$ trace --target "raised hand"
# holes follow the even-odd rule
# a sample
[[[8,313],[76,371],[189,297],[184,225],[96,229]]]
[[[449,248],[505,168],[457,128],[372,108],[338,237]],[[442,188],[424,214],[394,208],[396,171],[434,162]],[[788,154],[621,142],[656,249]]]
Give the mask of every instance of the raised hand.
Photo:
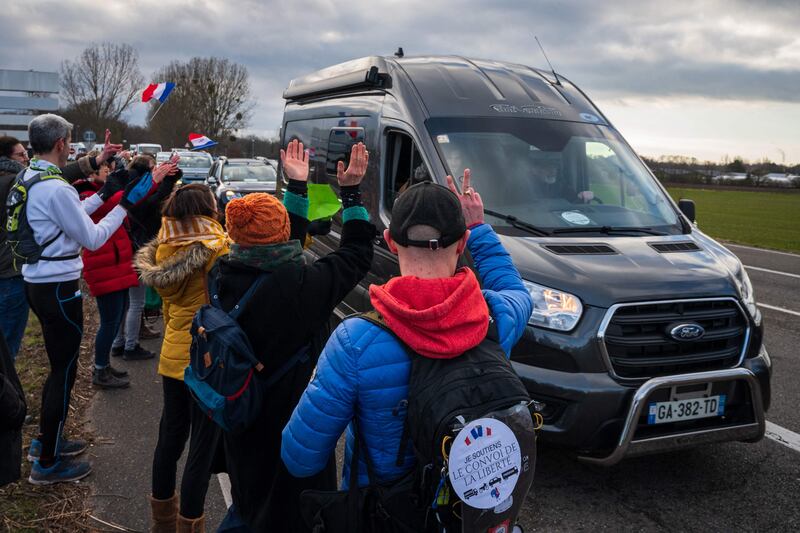
[[[158,165],[152,172],[152,177],[153,181],[157,183],[161,183],[166,176],[174,174],[177,167],[177,165],[170,162],[166,162]]]
[[[448,174],[447,179],[447,184],[450,189],[459,199],[467,228],[483,223],[484,219],[483,203],[481,197],[471,186],[471,173],[470,169],[465,169],[462,187],[463,193],[460,193],[456,187],[454,178]]]
[[[340,186],[346,186],[359,185],[363,179],[367,169],[369,155],[364,144],[360,142],[352,147],[351,152],[350,163],[345,171],[344,161],[339,161],[337,165],[337,179]]]
[[[283,171],[287,178],[291,180],[302,181],[304,182],[308,180],[309,168],[309,154],[308,150],[304,149],[303,143],[295,139],[288,144],[286,150],[280,149],[280,155]]]
[[[122,151],[122,144],[111,144],[111,133],[109,129],[106,129],[105,131],[104,148],[100,155],[95,159],[98,164],[108,161],[113,158],[116,153]]]

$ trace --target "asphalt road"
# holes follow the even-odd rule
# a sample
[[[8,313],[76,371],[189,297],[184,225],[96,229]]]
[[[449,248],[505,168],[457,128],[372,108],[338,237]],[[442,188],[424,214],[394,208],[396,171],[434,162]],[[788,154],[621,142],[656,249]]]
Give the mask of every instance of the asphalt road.
[[[757,444],[725,443],[676,453],[629,459],[611,468],[600,468],[580,463],[566,453],[540,446],[533,491],[528,497],[520,520],[526,531],[800,531],[800,453],[766,437]],[[766,305],[800,313],[800,255],[782,254],[729,245],[748,268],[766,327],[766,345],[773,362],[772,403],[766,419],[793,432],[800,433],[800,418],[796,407],[800,401],[800,388],[796,385],[800,372],[800,316],[764,307]]]
[[[113,358],[112,365],[129,371],[131,386],[127,389],[97,392],[89,416],[95,436],[95,443],[90,453],[94,471],[89,480],[92,487],[91,506],[95,517],[126,529],[122,531],[149,531],[150,506],[147,498],[151,493],[151,470],[162,406],[161,378],[157,373],[157,359],[132,362],[126,362],[120,358]],[[206,518],[208,531],[215,531],[225,514],[226,506],[217,476],[212,475],[206,499]],[[143,341],[143,346],[158,353],[161,341]],[[188,447],[188,442],[178,469],[177,491],[180,492],[180,479]],[[106,525],[104,531],[121,531]]]
[[[681,452],[626,460],[611,469],[584,465],[565,452],[539,446],[534,486],[524,505],[520,524],[528,531],[800,531],[800,452],[767,438],[756,444],[731,443],[708,446]],[[155,361],[130,363],[118,362],[131,372],[133,385],[130,390],[97,394],[92,417],[99,443],[93,449],[95,473],[91,478],[95,516],[137,531],[147,530],[150,469],[161,405],[160,382],[155,373]],[[800,433],[800,419],[796,407],[800,402],[800,388],[795,385],[800,373],[800,314],[800,288],[800,255],[782,254],[729,245],[747,266],[766,325],[766,343],[774,365],[772,405],[766,419],[795,433]],[[225,504],[218,479],[212,476],[207,499],[208,530],[213,530],[224,515]],[[157,349],[157,343],[149,343],[150,349]]]

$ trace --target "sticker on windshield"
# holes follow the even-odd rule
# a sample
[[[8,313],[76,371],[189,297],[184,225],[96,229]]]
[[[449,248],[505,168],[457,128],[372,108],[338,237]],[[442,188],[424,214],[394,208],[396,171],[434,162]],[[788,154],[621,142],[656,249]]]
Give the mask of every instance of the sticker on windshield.
[[[580,113],[580,117],[584,120],[588,122],[599,122],[599,117],[593,114],[589,113]]]
[[[587,225],[591,223],[590,219],[582,213],[574,211],[566,211],[561,214],[562,219],[572,224],[581,225]]]
[[[437,142],[440,144],[446,144],[450,142],[449,139],[448,135],[442,134],[438,135],[437,136]]]
[[[510,428],[498,419],[482,418],[468,423],[457,435],[450,450],[448,476],[454,490],[464,504],[474,508],[485,509],[495,508],[510,497],[517,483],[521,470],[521,456],[519,442]]]

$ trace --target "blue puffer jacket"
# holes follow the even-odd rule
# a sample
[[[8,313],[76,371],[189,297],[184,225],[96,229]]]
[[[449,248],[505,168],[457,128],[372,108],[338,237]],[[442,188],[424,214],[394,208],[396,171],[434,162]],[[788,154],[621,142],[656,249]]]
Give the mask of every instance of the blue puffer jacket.
[[[402,467],[395,465],[406,413],[401,401],[407,398],[411,362],[404,348],[390,333],[360,317],[346,320],[334,331],[319,360],[315,376],[304,393],[288,424],[283,430],[281,456],[289,471],[296,477],[307,477],[321,471],[332,454],[343,431],[348,428],[343,479],[343,486],[347,488],[353,441],[351,422],[355,416],[371,459],[378,482],[392,481],[409,470],[414,464],[413,450],[409,447]],[[483,294],[496,325],[503,349],[508,354],[524,332],[533,304],[520,276],[491,226],[483,224],[473,228],[467,244],[484,287]],[[359,485],[369,484],[363,457],[359,465]]]

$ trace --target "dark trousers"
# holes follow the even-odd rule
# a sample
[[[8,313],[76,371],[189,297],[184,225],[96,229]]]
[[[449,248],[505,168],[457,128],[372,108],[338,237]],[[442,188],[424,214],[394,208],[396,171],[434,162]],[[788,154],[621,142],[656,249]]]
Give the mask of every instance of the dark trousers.
[[[157,499],[168,499],[175,493],[176,483],[177,463],[184,449],[186,440],[191,436],[188,456],[182,478],[180,501],[180,514],[187,518],[197,518],[203,515],[205,497],[221,438],[221,429],[200,410],[183,381],[162,376],[164,403],[159,429],[159,437],[154,456],[152,476],[152,496]]]
[[[128,300],[128,289],[116,291],[96,297],[97,306],[100,319],[100,324],[96,335],[95,346],[95,367],[99,369],[107,367],[110,363],[110,353],[113,342],[119,331],[124,318]]]
[[[40,322],[50,366],[50,371],[43,388],[39,439],[42,444],[41,461],[46,464],[57,455],[57,447],[69,409],[72,388],[74,384],[83,329],[83,314],[82,299],[77,279],[73,281],[35,284],[26,282],[26,295],[31,308]]]

